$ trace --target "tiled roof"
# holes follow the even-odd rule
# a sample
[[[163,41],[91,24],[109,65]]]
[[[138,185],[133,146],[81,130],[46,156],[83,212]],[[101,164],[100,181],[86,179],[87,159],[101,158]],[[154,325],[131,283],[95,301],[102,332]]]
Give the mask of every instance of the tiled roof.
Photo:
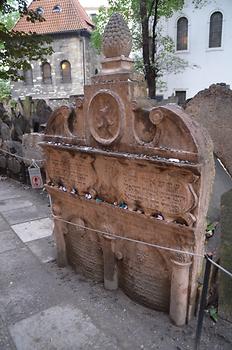
[[[31,31],[39,34],[58,33],[83,29],[90,31],[93,27],[91,20],[83,8],[80,4],[78,0],[33,0],[29,7],[29,9],[35,10],[42,7],[43,13],[42,15],[46,21],[33,23],[29,21],[27,21],[25,17],[20,18],[13,29],[13,30],[18,31],[22,31],[27,33]],[[62,10],[59,12],[54,12],[54,8],[58,6]]]

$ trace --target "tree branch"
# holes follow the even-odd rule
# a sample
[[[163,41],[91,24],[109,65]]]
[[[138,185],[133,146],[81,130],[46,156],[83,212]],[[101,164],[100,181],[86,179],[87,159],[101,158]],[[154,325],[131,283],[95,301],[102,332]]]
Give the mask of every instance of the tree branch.
[[[152,0],[152,2],[149,10],[148,17],[149,19],[151,17],[154,5],[156,0]]]
[[[154,65],[155,60],[156,48],[156,29],[158,18],[158,12],[159,0],[156,0],[155,4],[154,13],[154,17],[152,31],[152,47],[151,60]]]
[[[142,29],[142,37],[143,47],[142,45],[143,53],[143,57],[145,69],[146,73],[147,73],[150,67],[150,58],[149,39],[149,30],[147,12],[147,7],[146,0],[140,0],[140,14]]]

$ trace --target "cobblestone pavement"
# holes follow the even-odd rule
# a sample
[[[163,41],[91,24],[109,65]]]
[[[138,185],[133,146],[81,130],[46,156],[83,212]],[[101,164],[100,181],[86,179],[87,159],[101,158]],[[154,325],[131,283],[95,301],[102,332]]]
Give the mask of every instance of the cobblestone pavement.
[[[50,218],[50,210],[46,193],[37,190],[33,190],[14,181],[0,177],[0,350],[14,349],[23,350],[42,350],[111,349],[155,349],[168,350],[177,349],[181,350],[193,348],[196,320],[186,327],[178,328],[171,324],[167,315],[146,308],[133,302],[120,291],[110,292],[105,290],[102,285],[86,279],[78,273],[74,273],[71,268],[58,268],[55,261],[55,249],[52,234],[52,228],[53,224]],[[201,350],[232,349],[232,329],[231,324],[221,320],[215,325],[206,315],[204,325]]]

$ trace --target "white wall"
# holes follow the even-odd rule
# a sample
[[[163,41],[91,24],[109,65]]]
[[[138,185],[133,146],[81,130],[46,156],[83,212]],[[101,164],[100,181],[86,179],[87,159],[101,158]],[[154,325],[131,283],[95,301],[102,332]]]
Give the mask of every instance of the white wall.
[[[98,1],[94,0],[79,0],[81,5],[83,5],[81,6],[85,8],[88,7],[94,7],[99,8],[101,6],[107,6],[108,4],[108,0],[96,0]]]
[[[191,98],[199,91],[214,83],[225,83],[232,86],[232,66],[231,62],[232,52],[232,0],[212,0],[205,6],[201,9],[193,9],[192,0],[187,0],[185,6],[182,11],[173,15],[166,23],[166,28],[167,34],[173,38],[176,43],[176,26],[178,18],[183,16],[187,17],[189,22],[188,33],[188,50],[184,52],[176,51],[176,55],[188,61],[190,67],[180,74],[171,74],[164,79],[167,83],[168,90],[163,94],[165,98],[175,93],[175,90],[186,90],[187,98]],[[222,44],[222,48],[208,48],[209,36],[209,21],[211,14],[216,11],[221,11],[223,15]]]
[[[80,2],[82,6],[90,17],[94,14],[97,14],[98,12],[99,7],[104,6],[104,7],[108,7],[108,0],[80,0]]]

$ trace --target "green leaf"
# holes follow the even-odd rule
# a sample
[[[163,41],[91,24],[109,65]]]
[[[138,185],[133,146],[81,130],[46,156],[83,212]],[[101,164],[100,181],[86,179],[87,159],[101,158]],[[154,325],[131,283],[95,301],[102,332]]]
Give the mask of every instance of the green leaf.
[[[213,231],[215,228],[217,224],[217,222],[212,222],[214,223],[208,223],[207,226],[206,231]]]
[[[217,309],[213,306],[211,306],[209,310],[209,314],[211,318],[212,318],[215,323],[218,321],[218,314]]]
[[[0,79],[0,102],[2,102],[6,100],[9,100],[10,96],[10,82],[5,80]]]
[[[8,79],[15,80],[22,79],[22,75],[20,71],[29,67],[29,62],[35,60],[44,59],[53,52],[50,45],[51,41],[51,38],[37,35],[36,33],[26,33],[13,31],[12,28],[18,19],[23,16],[26,16],[26,19],[32,22],[39,21],[44,21],[44,19],[34,11],[28,10],[27,1],[19,0],[2,0],[0,3],[0,79],[6,80]]]

